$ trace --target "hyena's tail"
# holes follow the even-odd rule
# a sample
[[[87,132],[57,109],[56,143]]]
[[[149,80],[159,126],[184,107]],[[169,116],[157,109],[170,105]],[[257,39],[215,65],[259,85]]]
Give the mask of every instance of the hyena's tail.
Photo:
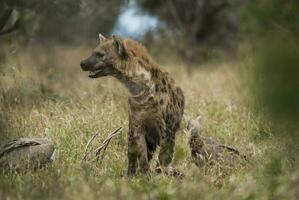
[[[236,153],[234,154],[240,155],[239,149],[238,151],[236,148],[229,146],[224,145],[220,145],[218,146],[226,149],[231,152]]]
[[[233,147],[224,145],[219,145],[219,147],[224,148],[229,151],[234,153],[243,158],[246,160],[248,160],[246,155],[241,154],[240,151]]]

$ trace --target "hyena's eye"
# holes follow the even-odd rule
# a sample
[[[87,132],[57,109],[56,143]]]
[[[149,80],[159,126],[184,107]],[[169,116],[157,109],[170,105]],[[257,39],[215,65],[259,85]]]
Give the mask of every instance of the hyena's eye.
[[[104,54],[99,52],[95,52],[94,55],[99,58],[101,58],[105,55]]]

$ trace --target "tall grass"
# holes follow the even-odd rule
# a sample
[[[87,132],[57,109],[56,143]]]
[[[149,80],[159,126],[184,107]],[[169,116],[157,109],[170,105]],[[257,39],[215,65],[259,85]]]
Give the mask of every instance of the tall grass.
[[[57,47],[51,57],[51,65],[39,60],[37,56],[48,56],[21,52],[5,70],[5,74],[1,76],[0,109],[0,145],[16,137],[47,137],[53,141],[57,150],[56,160],[49,166],[40,170],[21,173],[8,172],[0,173],[0,199],[183,199],[268,199],[270,192],[273,198],[278,190],[281,197],[290,197],[293,193],[288,192],[292,186],[288,177],[270,177],[272,185],[267,186],[274,189],[270,191],[262,183],[261,175],[267,173],[262,166],[267,165],[275,166],[279,163],[268,163],[268,157],[275,154],[280,147],[273,137],[267,121],[263,117],[252,112],[247,105],[248,90],[239,78],[236,68],[239,63],[229,63],[218,66],[210,66],[197,69],[190,74],[185,71],[186,67],[180,64],[162,66],[169,71],[184,91],[186,99],[186,108],[185,115],[176,139],[174,162],[175,166],[185,174],[185,178],[179,179],[151,173],[130,178],[126,176],[127,161],[126,156],[127,147],[126,134],[128,127],[126,91],[117,81],[111,78],[104,78],[93,80],[89,79],[85,73],[80,70],[79,60],[89,54],[88,49],[78,48]],[[247,161],[233,165],[217,164],[200,169],[192,165],[186,142],[186,123],[188,119],[199,114],[204,118],[204,134],[222,143],[234,146],[247,156]],[[81,162],[85,144],[94,132],[99,132],[100,136],[91,148],[95,148],[105,137],[107,133],[119,126],[123,126],[123,132],[112,141],[107,150],[102,164],[93,160],[94,155],[90,154],[86,162]],[[279,176],[280,172],[273,168],[274,172]]]

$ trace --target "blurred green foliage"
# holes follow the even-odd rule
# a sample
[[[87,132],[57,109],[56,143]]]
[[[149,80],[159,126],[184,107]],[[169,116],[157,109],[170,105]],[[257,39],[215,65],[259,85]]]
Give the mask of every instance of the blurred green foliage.
[[[253,0],[246,8],[246,16],[247,22],[245,26],[252,31],[253,30],[257,34],[258,32],[260,37],[265,37],[269,36],[264,34],[268,34],[280,32],[285,34],[289,34],[295,36],[299,31],[299,23],[298,25],[299,17],[299,12],[298,14],[299,6],[299,2],[295,0],[285,0],[287,1],[279,0],[259,0],[261,1]]]
[[[298,173],[299,151],[299,126],[298,122],[299,118],[299,40],[298,36],[299,30],[299,1],[295,0],[258,0],[250,2],[244,9],[244,16],[242,26],[242,38],[248,42],[251,50],[247,56],[251,58],[247,75],[251,83],[251,95],[255,101],[255,105],[259,113],[265,114],[265,119],[271,122],[271,126],[270,130],[273,141],[277,142],[279,147],[275,152],[269,146],[269,152],[264,155],[267,162],[263,167],[262,176],[265,184],[269,199],[286,199],[282,196],[289,196],[288,199],[292,196],[297,196],[291,199],[298,199],[298,192],[298,187],[291,186],[292,179],[290,175]],[[298,177],[293,180],[298,181]]]
[[[299,116],[299,47],[299,43],[293,38],[285,38],[282,36],[270,36],[266,39],[259,42],[260,47],[256,56],[256,66],[255,72],[256,90],[258,95],[261,99],[266,109],[270,112],[272,116],[284,119],[296,121]]]
[[[267,191],[269,199],[298,199],[298,185],[294,187],[292,182],[298,182],[298,176],[294,176],[298,173],[299,151],[299,126],[298,122],[299,118],[299,25],[299,1],[295,0],[252,0],[243,10],[243,16],[241,26],[241,38],[250,48],[246,55],[246,60],[248,69],[245,69],[247,78],[251,84],[251,95],[255,103],[255,107],[259,114],[263,113],[265,120],[270,122],[271,125],[269,129],[270,135],[269,139],[276,143],[278,147],[275,151],[270,145],[269,150],[264,156],[266,163],[262,168],[261,175],[263,184],[261,184]],[[291,173],[295,178],[291,177]]]
[[[295,0],[281,1],[283,0],[263,0],[261,1],[254,1],[249,4],[245,17],[246,21],[244,32],[245,36],[249,38],[253,49],[254,61],[253,65],[254,79],[254,89],[257,99],[263,106],[270,113],[272,117],[282,120],[296,122],[299,117],[299,40],[298,36],[299,30],[299,2]]]

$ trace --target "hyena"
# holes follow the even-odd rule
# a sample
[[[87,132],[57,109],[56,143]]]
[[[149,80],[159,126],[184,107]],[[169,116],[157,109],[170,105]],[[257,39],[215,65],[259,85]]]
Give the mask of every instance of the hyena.
[[[166,167],[171,163],[173,155],[175,142],[175,136],[180,124],[184,110],[184,96],[182,91],[179,87],[175,85],[174,81],[167,72],[163,70],[157,65],[144,47],[134,40],[122,38],[114,35],[110,38],[106,38],[100,34],[98,46],[94,49],[90,57],[80,62],[83,71],[89,71],[89,78],[96,78],[106,76],[110,76],[114,77],[122,83],[128,91],[129,115],[128,154],[128,175],[136,174],[137,167],[143,174],[149,170],[149,163],[158,145],[160,148],[159,157],[159,164]]]
[[[202,121],[200,116],[196,117],[198,118],[190,119],[187,126],[188,133],[187,131],[188,141],[188,146],[190,150],[191,154],[192,162],[198,166],[199,167],[203,166],[206,163],[212,160],[227,161],[231,163],[233,162],[235,154],[236,155],[240,155],[239,151],[233,147],[228,146],[220,144],[213,140],[212,139],[203,137],[201,128],[202,126]]]

